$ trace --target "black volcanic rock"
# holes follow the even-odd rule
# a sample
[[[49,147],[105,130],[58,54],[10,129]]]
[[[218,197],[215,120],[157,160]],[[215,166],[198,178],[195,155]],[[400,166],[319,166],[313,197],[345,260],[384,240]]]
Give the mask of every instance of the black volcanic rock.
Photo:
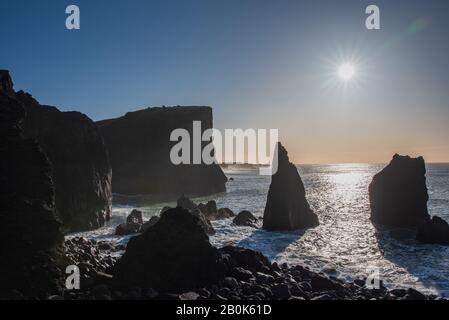
[[[449,225],[446,221],[441,218],[435,216],[430,220],[429,220],[424,223],[418,228],[418,232],[416,238],[419,241],[425,243],[436,244],[449,245]]]
[[[245,210],[241,212],[234,218],[233,223],[238,226],[245,226],[257,228],[257,226],[256,224],[258,219],[250,212],[246,210]]]
[[[11,97],[14,97],[15,93],[13,87],[13,82],[8,71],[6,70],[0,70],[0,91],[3,95]]]
[[[150,195],[159,196],[169,200],[175,200],[181,194],[192,196],[201,196],[225,191],[226,177],[219,166],[215,164],[211,165],[202,164],[194,165],[189,164],[173,165],[170,159],[171,148],[178,142],[170,142],[170,136],[173,130],[184,128],[192,135],[192,130],[193,121],[201,121],[202,131],[212,128],[212,109],[208,107],[163,107],[161,108],[151,108],[129,113],[120,118],[101,121],[97,123],[104,137],[109,153],[114,174],[113,181],[113,193],[128,195]],[[203,146],[208,143],[203,142]]]
[[[125,254],[117,263],[114,276],[118,284],[123,285],[153,288],[160,292],[178,292],[198,288],[218,281],[223,278],[225,269],[220,261],[218,251],[209,242],[209,238],[200,224],[199,219],[183,208],[178,207],[164,212],[157,223],[141,235],[133,238],[129,241]]]
[[[125,223],[120,224],[116,228],[115,234],[120,236],[125,235],[136,233],[140,233],[142,231],[143,223],[144,225],[143,219],[143,215],[141,211],[134,209],[128,216]]]
[[[190,213],[198,218],[200,224],[204,230],[208,235],[214,235],[215,231],[210,221],[205,215],[192,200],[183,195],[178,199],[177,204],[177,206],[182,208],[186,210]]]
[[[208,220],[212,221],[226,219],[234,217],[236,215],[228,208],[217,208],[217,206],[216,201],[212,200],[210,201],[209,201],[205,204],[202,203],[198,204],[197,208],[203,213]]]
[[[111,200],[111,179],[112,173],[106,149],[102,138],[95,124],[85,115],[78,112],[60,112],[56,107],[42,106],[27,93],[20,91],[15,94],[16,98],[23,103],[26,113],[23,125],[25,137],[36,139],[39,144],[48,157],[52,166],[52,178],[55,185],[55,200],[57,212],[65,228],[72,231],[89,230],[102,226],[110,218]]]
[[[431,218],[428,213],[427,204],[429,198],[426,185],[426,171],[424,159],[422,157],[416,158],[412,158],[408,156],[401,156],[396,154],[391,161],[382,171],[375,175],[369,187],[369,193],[371,209],[371,220],[377,224],[399,227],[417,227],[426,222]]]
[[[21,134],[21,122],[26,113],[20,102],[15,99],[11,80],[8,73],[4,71],[0,71],[0,219],[0,299],[10,299],[45,298],[60,291],[63,280],[64,255],[62,245],[63,236],[60,230],[60,224],[55,214],[54,191],[51,176],[51,167],[49,161],[36,142],[30,139],[25,139]]]
[[[311,209],[305,196],[305,189],[296,167],[289,160],[288,154],[283,145],[279,142],[277,146],[278,156],[278,170],[272,177],[272,181],[269,190],[264,215],[263,228],[267,230],[280,231],[294,230],[318,226],[319,222],[317,216]]]

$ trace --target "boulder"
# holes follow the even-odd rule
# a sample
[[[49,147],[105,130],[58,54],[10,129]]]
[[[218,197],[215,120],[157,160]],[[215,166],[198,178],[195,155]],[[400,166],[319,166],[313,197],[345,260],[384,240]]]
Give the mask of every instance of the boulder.
[[[419,242],[434,244],[449,245],[449,225],[446,221],[439,217],[435,216],[432,219],[425,222],[418,228],[418,232],[416,238]]]
[[[244,269],[249,270],[253,273],[261,272],[265,272],[270,269],[271,264],[268,258],[259,252],[239,247],[227,246],[218,250],[223,255],[229,257],[229,269],[239,267]]]
[[[114,278],[119,284],[130,286],[151,287],[160,292],[181,292],[206,286],[224,279],[224,267],[219,258],[219,253],[210,243],[207,235],[202,227],[198,218],[185,209],[179,207],[167,211],[162,214],[158,223],[144,233],[131,239],[128,244],[125,253],[116,265]]]
[[[154,216],[150,218],[150,220],[144,223],[141,228],[141,232],[145,232],[146,231],[157,223],[159,220],[160,219],[159,216]]]
[[[127,223],[133,223],[142,225],[143,223],[143,214],[141,211],[134,209],[129,215],[127,218]]]
[[[342,290],[342,286],[341,284],[334,281],[323,275],[316,274],[311,280],[311,284],[313,291],[318,292],[329,290]]]
[[[183,194],[177,201],[177,206],[180,207],[181,207],[189,211],[193,211],[199,208],[198,207],[191,199],[190,199]]]
[[[258,219],[250,212],[245,210],[241,212],[234,218],[233,223],[238,226],[245,226],[250,227],[257,228],[257,223]]]
[[[179,142],[171,141],[170,136],[175,129],[185,129],[193,138],[193,121],[201,121],[201,135],[205,130],[213,128],[212,107],[193,107],[149,108],[129,113],[119,118],[100,121],[97,124],[105,140],[109,153],[114,174],[113,181],[114,193],[126,195],[150,195],[168,200],[174,200],[183,193],[193,196],[202,196],[226,191],[226,185],[227,179],[220,167],[216,164],[173,164],[170,158],[171,148]],[[209,141],[204,141],[201,146],[209,145]]]
[[[52,165],[52,177],[55,187],[55,200],[57,213],[67,231],[78,231],[91,230],[102,226],[110,219],[111,201],[112,197],[111,190],[111,181],[112,173],[107,152],[103,140],[94,122],[85,115],[78,112],[62,112],[54,107],[40,105],[30,94],[20,91],[14,95],[25,107],[26,115],[23,122],[24,136],[37,141]]]
[[[116,228],[115,234],[120,236],[143,232],[142,231],[143,223],[143,215],[141,211],[134,209],[128,216],[125,223],[120,224]]]
[[[371,220],[378,224],[398,227],[415,228],[428,221],[430,217],[428,213],[427,204],[429,198],[426,183],[426,169],[423,157],[413,158],[396,154],[391,161],[382,171],[375,175],[369,187],[369,194],[371,210]]]
[[[116,227],[115,234],[121,236],[138,233],[141,231],[141,226],[143,225],[132,223],[124,223],[120,224]]]
[[[217,204],[213,199],[206,204],[200,203],[197,208],[204,214],[207,219],[212,221],[226,219],[234,217],[236,215],[228,208],[217,208]]]
[[[208,235],[214,235],[215,231],[209,219],[207,219],[207,218],[193,201],[183,195],[178,199],[177,204],[177,206],[183,208],[188,211],[199,219],[201,225],[205,231]]]
[[[206,203],[208,204],[199,203],[197,207],[209,220],[213,220],[218,211],[216,202],[213,200],[210,201]]]
[[[212,225],[210,221],[204,215],[199,209],[196,209],[196,210],[190,212],[192,215],[196,216],[199,220],[201,225],[205,231],[208,235],[213,235],[215,234],[215,230]]]
[[[14,298],[25,299],[38,298],[45,299],[50,296],[61,293],[64,280],[63,269],[66,263],[62,242],[63,236],[60,230],[61,223],[56,216],[54,196],[54,188],[51,175],[51,165],[48,159],[34,140],[23,138],[21,124],[25,115],[25,110],[23,106],[15,97],[11,79],[7,71],[0,70],[0,220],[0,300]]]
[[[235,215],[233,211],[231,209],[227,208],[221,208],[219,209],[218,210],[216,216],[214,220],[219,220],[231,218],[235,217]]]
[[[215,200],[212,200],[206,203],[208,204],[205,205],[206,213],[204,214],[208,215],[212,215],[216,214],[218,210],[217,205]]]
[[[263,228],[272,231],[284,231],[300,229],[318,226],[319,222],[317,216],[311,209],[306,199],[305,190],[303,183],[296,167],[289,160],[288,153],[281,143],[278,143],[277,148],[278,157],[273,161],[277,163],[277,171],[272,177],[272,181],[269,190],[264,215]]]

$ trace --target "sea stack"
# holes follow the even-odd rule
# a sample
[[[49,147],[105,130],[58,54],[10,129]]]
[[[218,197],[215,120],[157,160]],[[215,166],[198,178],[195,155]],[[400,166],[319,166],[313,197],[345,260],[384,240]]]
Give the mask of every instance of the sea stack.
[[[170,158],[171,148],[179,142],[170,141],[171,133],[177,129],[184,129],[189,133],[191,149],[196,138],[193,133],[193,121],[201,122],[201,136],[204,131],[213,127],[212,108],[208,107],[193,106],[191,107],[156,107],[128,113],[124,117],[96,122],[105,140],[109,153],[114,174],[113,179],[113,192],[124,195],[150,195],[160,200],[176,200],[182,193],[191,196],[202,196],[226,191],[227,178],[218,164],[173,164]],[[203,146],[210,143],[202,141]]]
[[[311,209],[306,198],[304,186],[296,166],[289,161],[288,153],[281,143],[278,143],[277,148],[278,159],[277,160],[277,171],[272,177],[272,181],[269,190],[264,215],[263,228],[267,230],[276,231],[286,231],[314,227],[319,225],[319,221],[317,216]]]
[[[63,236],[60,230],[60,223],[55,214],[54,191],[51,175],[51,166],[46,156],[35,141],[31,139],[26,139],[22,136],[21,123],[26,113],[20,102],[15,99],[12,83],[8,73],[0,70],[0,200],[0,300],[7,299],[33,299],[38,298],[45,299],[51,294],[60,293],[64,274],[62,270],[64,258],[62,246]]]
[[[425,160],[421,157],[413,158],[396,154],[391,161],[382,171],[375,175],[369,187],[369,194],[371,210],[371,220],[378,224],[397,227],[414,228],[419,226],[428,221],[430,217],[428,213],[427,204],[429,198],[426,183],[426,175]]]

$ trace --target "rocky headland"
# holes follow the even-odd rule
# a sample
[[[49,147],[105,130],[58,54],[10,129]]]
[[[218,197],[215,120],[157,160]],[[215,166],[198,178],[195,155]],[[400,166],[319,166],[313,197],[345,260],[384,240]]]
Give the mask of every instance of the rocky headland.
[[[158,199],[175,200],[182,194],[193,196],[208,195],[226,191],[226,185],[227,179],[218,164],[211,165],[201,164],[195,165],[183,164],[177,165],[173,164],[170,158],[170,150],[177,142],[170,142],[170,135],[174,129],[186,129],[193,138],[193,121],[200,121],[202,132],[213,127],[212,112],[211,107],[156,107],[128,113],[122,117],[96,122],[105,140],[110,156],[113,172],[113,192],[124,195],[151,195]],[[203,141],[203,145],[209,144]]]
[[[23,137],[22,122],[25,116],[25,109],[21,102],[17,100],[11,86],[12,82],[6,72],[0,72],[0,222],[0,299],[33,299],[38,298],[45,299],[51,293],[60,293],[63,281],[63,271],[67,262],[63,247],[63,235],[60,230],[61,223],[56,215],[54,188],[52,180],[51,163],[36,141]]]
[[[54,107],[40,105],[31,95],[22,91],[14,92],[13,83],[7,71],[0,71],[0,86],[5,93],[19,101],[25,113],[22,121],[23,137],[35,140],[48,158],[50,165],[51,179],[54,185],[56,212],[66,231],[92,230],[101,226],[110,218],[111,202],[112,198],[111,187],[112,172],[107,152],[102,138],[94,122],[85,115],[78,112],[62,112]]]

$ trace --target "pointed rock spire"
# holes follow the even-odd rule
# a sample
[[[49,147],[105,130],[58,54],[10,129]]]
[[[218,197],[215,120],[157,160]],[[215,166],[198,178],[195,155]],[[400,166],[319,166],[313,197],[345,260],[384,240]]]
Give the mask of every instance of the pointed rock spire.
[[[264,219],[263,228],[268,230],[281,231],[300,229],[318,226],[319,222],[317,216],[311,209],[305,196],[305,189],[303,183],[296,167],[289,160],[288,153],[281,143],[278,143],[277,148],[278,160],[278,171],[273,175],[268,195],[264,215]]]

